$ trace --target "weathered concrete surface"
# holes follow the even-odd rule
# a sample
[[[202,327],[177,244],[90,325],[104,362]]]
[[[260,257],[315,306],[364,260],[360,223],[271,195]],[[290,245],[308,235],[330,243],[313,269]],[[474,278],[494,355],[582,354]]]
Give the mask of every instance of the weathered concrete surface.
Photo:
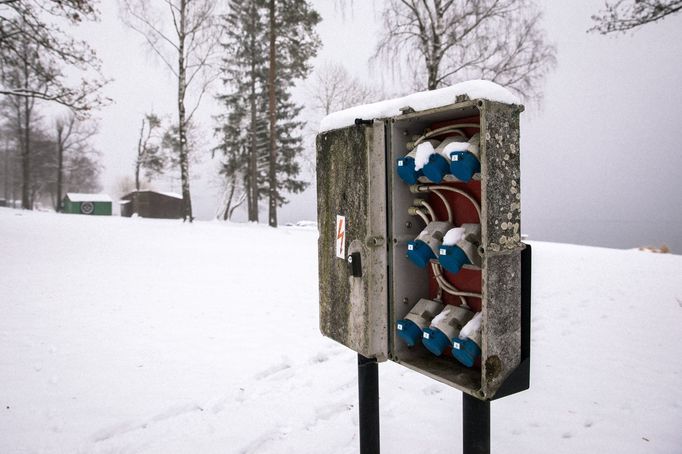
[[[483,106],[481,118],[482,137],[480,149],[483,184],[482,189],[482,207],[485,214],[483,224],[483,245],[486,252],[508,251],[521,248],[520,227],[520,156],[519,133],[519,112],[516,106],[483,101]]]
[[[520,362],[521,340],[521,300],[520,251],[522,247],[520,235],[520,158],[519,135],[519,108],[515,106],[483,101],[481,112],[482,139],[481,144],[482,190],[482,244],[484,252],[482,272],[484,319],[482,337],[482,394],[490,398]]]
[[[387,356],[388,344],[386,339],[387,331],[385,247],[375,247],[372,240],[382,241],[385,237],[385,181],[382,142],[383,134],[376,138],[372,126],[353,126],[323,133],[317,136],[317,152],[318,228],[320,233],[318,244],[320,295],[320,328],[323,334],[366,356],[384,360]],[[346,216],[346,234],[347,254],[360,251],[363,274],[361,278],[351,276],[346,261],[336,257],[336,215]],[[371,161],[376,165],[370,166],[370,156],[371,150],[380,151]]]

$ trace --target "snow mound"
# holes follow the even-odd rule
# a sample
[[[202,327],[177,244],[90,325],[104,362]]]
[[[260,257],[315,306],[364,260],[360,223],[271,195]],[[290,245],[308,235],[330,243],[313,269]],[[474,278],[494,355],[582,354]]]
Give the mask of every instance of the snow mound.
[[[421,170],[428,162],[431,155],[435,153],[435,149],[433,145],[430,141],[420,143],[416,148],[415,163],[415,170]]]
[[[473,335],[480,329],[482,321],[482,313],[478,311],[474,316],[462,329],[459,334],[459,338],[462,339],[472,338]]]
[[[456,227],[449,230],[445,235],[443,239],[443,246],[452,246],[462,239],[464,235],[465,229],[461,227]]]
[[[510,104],[520,104],[519,99],[507,89],[495,83],[484,80],[470,80],[452,86],[430,91],[419,92],[402,97],[354,107],[333,113],[323,118],[320,124],[319,132],[323,132],[353,125],[357,118],[368,120],[384,118],[400,115],[402,108],[410,107],[416,111],[421,111],[444,106],[454,103],[457,97],[461,95],[466,95],[471,99],[483,99]]]

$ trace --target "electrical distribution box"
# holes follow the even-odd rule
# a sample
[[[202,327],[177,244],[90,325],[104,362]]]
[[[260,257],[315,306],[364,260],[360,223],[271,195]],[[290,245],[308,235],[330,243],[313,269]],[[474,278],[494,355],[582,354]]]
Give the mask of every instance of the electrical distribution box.
[[[529,350],[529,249],[520,240],[520,167],[519,122],[520,105],[458,96],[451,105],[419,111],[406,107],[401,114],[385,118],[361,118],[354,125],[322,132],[317,137],[317,153],[320,307],[320,326],[322,333],[366,357],[383,361],[389,359],[486,401],[528,388]]]

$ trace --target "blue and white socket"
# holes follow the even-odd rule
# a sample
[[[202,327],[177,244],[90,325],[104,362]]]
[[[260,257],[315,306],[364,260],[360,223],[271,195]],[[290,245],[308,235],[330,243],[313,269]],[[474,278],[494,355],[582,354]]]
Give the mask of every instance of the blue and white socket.
[[[436,257],[431,247],[423,241],[419,240],[409,241],[407,247],[407,255],[410,260],[414,263],[421,268],[425,268],[431,259],[435,259]]]
[[[456,245],[451,245],[449,246],[443,245],[439,247],[439,256],[438,258],[441,265],[444,269],[452,273],[458,273],[464,264],[471,264],[471,262],[462,249]]]
[[[467,367],[473,367],[475,360],[481,353],[479,346],[472,340],[467,338],[467,339],[454,338],[452,341],[452,355],[461,363]]]
[[[450,153],[450,172],[459,180],[463,182],[469,182],[472,178],[474,174],[480,172],[480,163],[474,154],[468,151],[457,151]]]
[[[417,324],[410,320],[406,319],[401,319],[396,322],[397,333],[399,338],[403,340],[407,345],[409,347],[413,347],[419,340],[423,335],[421,328]]]
[[[432,353],[437,356],[442,355],[445,350],[450,344],[450,339],[441,331],[438,329],[429,327],[424,329],[422,338],[422,342],[425,347]]]
[[[411,156],[405,156],[397,159],[397,172],[400,178],[406,183],[411,185],[417,183],[419,176],[423,175],[422,170],[415,170],[415,159]]]
[[[428,163],[424,166],[422,170],[424,175],[432,182],[436,183],[440,183],[443,179],[445,175],[449,172],[450,166],[447,159],[439,153],[433,153],[429,157]]]

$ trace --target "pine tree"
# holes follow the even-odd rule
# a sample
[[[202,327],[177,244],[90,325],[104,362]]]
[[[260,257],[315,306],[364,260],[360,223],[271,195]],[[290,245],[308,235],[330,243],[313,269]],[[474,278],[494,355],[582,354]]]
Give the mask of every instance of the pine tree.
[[[219,125],[215,130],[221,141],[216,150],[222,152],[224,158],[222,172],[229,181],[228,186],[233,189],[240,182],[247,194],[249,221],[258,221],[258,201],[266,196],[269,201],[269,224],[277,226],[276,208],[287,202],[283,192],[302,192],[308,185],[297,178],[300,168],[297,160],[303,149],[301,135],[302,123],[296,119],[302,108],[291,101],[290,91],[296,81],[310,72],[308,60],[313,57],[320,43],[313,28],[321,19],[304,0],[246,0],[229,2],[229,12],[223,19],[223,82],[229,93],[219,97],[225,108],[225,113],[217,118]],[[231,204],[232,198],[228,195],[226,204]]]
[[[311,70],[310,61],[316,54],[321,42],[315,31],[315,26],[321,21],[321,17],[306,0],[268,0],[268,25],[269,51],[267,88],[268,92],[269,148],[269,177],[268,181],[269,217],[269,226],[277,227],[277,208],[285,201],[278,190],[283,187],[293,192],[300,192],[307,186],[301,182],[295,182],[294,177],[300,172],[300,167],[294,161],[296,157],[291,152],[297,149],[299,154],[302,150],[300,131],[302,124],[293,121],[301,110],[290,101],[289,92],[297,79],[301,79],[308,75]],[[292,133],[299,129],[298,144],[291,143]],[[279,143],[290,144],[284,150],[278,147]],[[287,183],[283,185],[282,178],[287,178]],[[285,124],[289,126],[280,127]]]
[[[264,4],[263,0],[246,0],[239,2],[233,1],[229,2],[229,11],[221,22],[222,34],[225,39],[221,44],[225,56],[222,60],[223,83],[230,92],[218,97],[224,105],[226,112],[217,118],[220,124],[216,131],[221,141],[217,149],[224,154],[223,173],[233,186],[241,183],[247,194],[248,221],[258,222],[258,206],[260,181],[259,160],[262,166],[263,143],[266,139],[262,115],[263,110],[261,105],[264,93],[265,50],[264,41],[264,27],[261,16]]]

